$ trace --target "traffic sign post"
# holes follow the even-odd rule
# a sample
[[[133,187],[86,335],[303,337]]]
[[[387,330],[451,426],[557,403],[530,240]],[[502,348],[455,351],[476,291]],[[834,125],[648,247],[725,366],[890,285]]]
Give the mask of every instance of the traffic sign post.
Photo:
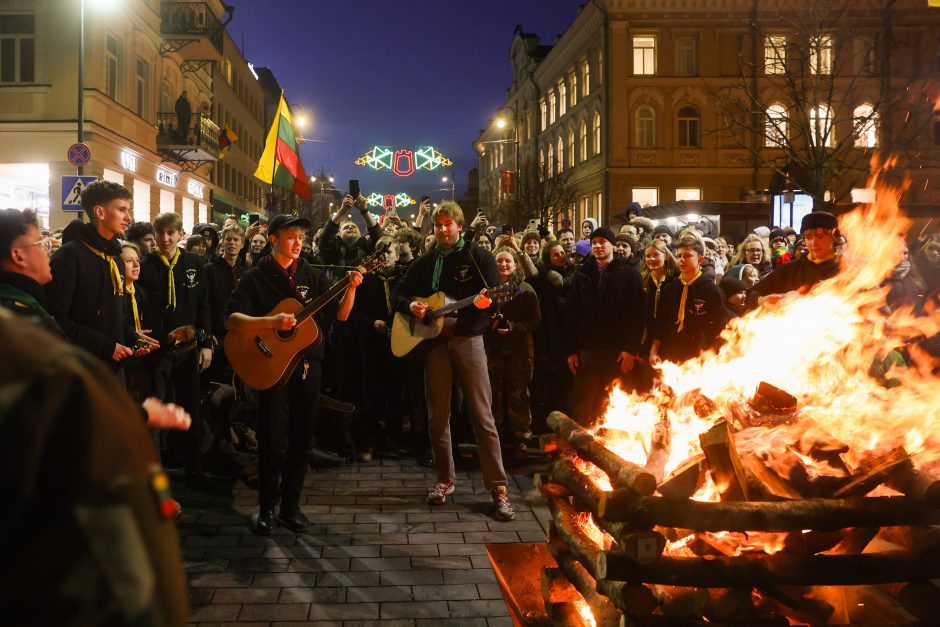
[[[73,165],[80,168],[87,164],[91,158],[91,152],[89,147],[83,143],[73,143],[68,150],[68,161]]]
[[[82,211],[81,200],[81,194],[85,187],[99,179],[95,176],[85,176],[65,175],[61,177],[62,203],[62,211]]]

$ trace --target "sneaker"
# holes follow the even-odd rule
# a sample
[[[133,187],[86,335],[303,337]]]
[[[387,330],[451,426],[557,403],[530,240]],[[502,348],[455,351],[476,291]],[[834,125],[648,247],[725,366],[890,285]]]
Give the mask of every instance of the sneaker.
[[[455,489],[455,483],[452,479],[448,481],[440,481],[430,488],[427,495],[427,502],[433,505],[443,505],[446,501],[446,497],[454,493]]]
[[[494,503],[494,512],[497,519],[503,521],[510,521],[514,519],[515,513],[513,506],[510,501],[507,488],[506,486],[499,486],[491,491],[492,498]]]

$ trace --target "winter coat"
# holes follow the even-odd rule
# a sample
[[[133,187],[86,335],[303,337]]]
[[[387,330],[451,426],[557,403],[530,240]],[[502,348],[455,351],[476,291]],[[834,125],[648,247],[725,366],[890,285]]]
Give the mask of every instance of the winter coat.
[[[810,288],[819,282],[834,277],[840,269],[838,256],[820,263],[813,262],[805,255],[794,261],[780,266],[765,278],[761,279],[755,286],[748,291],[747,302],[748,308],[755,308],[759,297],[771,294],[784,294],[790,291],[806,289]]]
[[[528,283],[516,281],[507,284],[517,285],[522,291],[516,295],[510,300],[496,305],[497,314],[502,314],[504,324],[508,325],[509,333],[501,334],[491,326],[483,336],[487,354],[491,355],[510,352],[517,352],[528,355],[530,361],[534,359],[533,333],[540,324],[541,314],[538,298],[534,289]]]
[[[319,256],[323,264],[337,266],[355,267],[366,257],[374,251],[375,243],[383,234],[381,227],[377,224],[368,228],[369,239],[362,237],[351,247],[347,246],[338,236],[339,226],[331,220],[327,220],[320,238]]]
[[[124,297],[122,293],[115,294],[109,263],[90,250],[89,246],[113,257],[121,276],[120,283],[123,289],[125,271],[119,239],[105,240],[92,225],[75,220],[63,230],[63,245],[50,259],[53,280],[46,287],[48,309],[70,340],[109,364],[119,368],[119,362],[113,362],[112,357],[116,344],[133,345],[133,337],[125,336],[124,317]]]
[[[155,338],[163,345],[167,346],[167,335],[179,326],[194,325],[199,335],[199,347],[204,348],[212,348],[210,310],[208,296],[208,289],[203,261],[196,254],[180,249],[180,256],[173,270],[176,300],[175,308],[168,306],[168,268],[161,259],[159,253],[155,251],[145,256],[141,264],[140,276],[136,284],[137,288],[146,291],[152,310],[159,320],[160,336]]]
[[[657,354],[663,359],[675,362],[680,362],[693,358],[705,350],[717,347],[717,339],[730,317],[722,294],[713,278],[709,279],[704,273],[689,285],[685,306],[683,329],[679,332],[677,323],[683,287],[681,280],[677,279],[662,287],[657,319],[652,327],[651,339],[662,342]]]
[[[222,342],[226,334],[225,323],[226,316],[225,310],[230,295],[245,271],[244,265],[237,260],[234,267],[221,257],[215,257],[205,264],[204,269],[207,283],[212,332],[218,341]]]

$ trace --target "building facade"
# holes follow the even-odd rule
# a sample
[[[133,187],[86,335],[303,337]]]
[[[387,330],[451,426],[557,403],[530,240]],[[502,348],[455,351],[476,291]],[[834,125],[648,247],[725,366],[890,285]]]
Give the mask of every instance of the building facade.
[[[84,17],[82,103],[84,108],[83,141],[90,149],[91,158],[80,173],[120,183],[132,191],[134,220],[149,221],[160,212],[180,213],[187,233],[197,223],[263,211],[265,200],[262,184],[253,177],[266,135],[264,97],[256,75],[224,28],[231,16],[222,1],[191,2],[151,0],[123,0],[106,9],[85,1],[83,17],[78,3],[58,0],[3,0],[0,9],[0,206],[37,209],[43,225],[55,230],[81,214],[61,209],[71,190],[62,190],[62,177],[79,173],[68,160],[68,149],[78,138],[79,61],[80,25]],[[227,127],[236,138],[223,158],[219,160],[219,137]]]
[[[633,201],[647,207],[683,201],[769,201],[775,193],[803,190],[842,204],[863,198],[872,155],[879,150],[898,156],[899,169],[913,180],[902,202],[917,214],[938,205],[936,177],[940,126],[934,118],[940,57],[940,12],[916,0],[844,2],[829,0],[809,9],[778,0],[665,1],[661,0],[592,0],[584,4],[568,29],[550,47],[539,44],[538,37],[517,29],[509,50],[514,76],[504,104],[475,141],[479,156],[481,203],[488,211],[516,197],[540,209],[557,226],[593,217],[604,223],[617,222]],[[502,171],[518,171],[515,191],[500,185]]]

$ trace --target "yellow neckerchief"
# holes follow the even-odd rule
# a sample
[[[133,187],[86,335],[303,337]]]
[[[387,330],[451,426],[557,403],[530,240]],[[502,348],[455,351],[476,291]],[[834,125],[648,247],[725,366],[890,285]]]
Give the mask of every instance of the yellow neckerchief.
[[[174,275],[174,268],[181,255],[179,249],[177,249],[172,261],[168,261],[161,251],[158,251],[158,257],[168,269],[168,300],[165,308],[175,310],[177,302],[176,301],[176,295]]]
[[[124,281],[116,262],[115,257],[93,247],[86,242],[82,242],[89,250],[102,259],[108,264],[110,277],[112,282],[113,292],[116,295],[123,295],[124,291]]]
[[[684,280],[680,274],[679,279],[683,286],[680,302],[677,321],[678,326],[677,333],[681,332],[684,327],[684,316],[688,293],[688,287],[698,279],[703,274],[700,268],[692,279],[688,281]]]
[[[135,288],[133,284],[128,284],[126,287],[126,291],[131,297],[132,308],[134,321],[135,331],[140,332],[141,330],[141,324],[136,296],[135,292]]]
[[[387,276],[377,272],[376,275],[383,283],[386,305],[388,314],[392,314],[393,309],[390,297],[390,281],[397,277],[393,269],[393,272]]]
[[[832,257],[822,260],[815,258],[811,253],[807,252],[806,258],[811,262],[818,265],[825,262],[835,258],[836,256],[834,253]]]
[[[659,299],[660,299],[661,288],[667,276],[668,275],[664,272],[661,278],[656,279],[655,275],[651,272],[650,277],[653,282],[656,289],[654,300],[654,307],[653,318],[655,319],[657,316]]]

